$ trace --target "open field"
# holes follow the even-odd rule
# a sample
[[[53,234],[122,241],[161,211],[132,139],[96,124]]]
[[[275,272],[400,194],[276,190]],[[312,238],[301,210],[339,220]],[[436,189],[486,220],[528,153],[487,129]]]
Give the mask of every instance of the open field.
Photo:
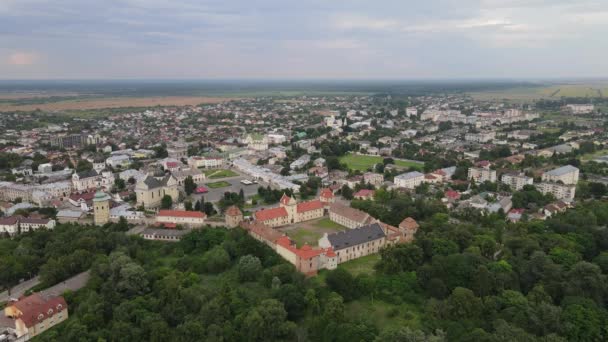
[[[326,218],[319,219],[297,224],[292,227],[285,229],[284,232],[295,242],[298,247],[308,244],[312,246],[317,246],[318,240],[322,237],[324,233],[332,233],[345,230],[346,228]]]
[[[365,171],[370,168],[374,166],[375,164],[382,163],[384,158],[380,156],[373,156],[352,154],[348,154],[340,158],[340,162],[346,164],[349,169],[356,170]],[[395,165],[403,167],[423,168],[424,163],[420,162],[407,161],[399,160],[395,160]]]
[[[604,150],[600,150],[593,153],[584,154],[581,158],[582,161],[589,161],[597,158],[601,156],[608,155],[608,149],[602,149]]]
[[[589,83],[577,83],[561,84],[532,86],[520,87],[516,87],[505,89],[474,92],[469,94],[476,100],[507,100],[527,102],[542,99],[558,99],[562,97],[608,97],[608,82],[591,82]]]
[[[214,189],[219,188],[231,186],[231,184],[227,182],[223,181],[219,181],[219,182],[206,183],[205,185],[210,188]]]
[[[160,96],[156,97],[136,97],[94,98],[90,99],[84,98],[76,98],[72,100],[34,104],[27,104],[23,105],[2,103],[0,106],[0,111],[30,111],[38,109],[46,111],[61,111],[109,108],[138,107],[171,106],[179,106],[196,105],[204,103],[219,103],[237,99],[229,97],[212,97],[190,96]]]
[[[214,169],[210,170],[204,170],[203,172],[207,178],[212,179],[217,179],[221,178],[234,177],[240,175],[235,172],[230,170],[224,169]]]
[[[376,263],[380,260],[380,256],[377,252],[376,254],[372,254],[364,257],[358,258],[341,264],[337,267],[343,268],[350,272],[354,276],[361,274],[367,274],[372,275],[375,271],[374,267]]]

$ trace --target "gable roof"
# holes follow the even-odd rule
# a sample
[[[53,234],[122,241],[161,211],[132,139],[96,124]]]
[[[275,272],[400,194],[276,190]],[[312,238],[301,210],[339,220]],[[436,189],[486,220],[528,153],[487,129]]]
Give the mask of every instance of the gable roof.
[[[283,207],[279,207],[277,208],[265,209],[255,212],[254,216],[256,220],[261,221],[265,221],[275,219],[280,217],[284,217],[288,216],[286,209]]]
[[[327,237],[333,249],[337,251],[343,249],[386,237],[386,236],[381,226],[377,222],[369,225],[354,229],[347,230],[329,235]]]
[[[17,318],[22,320],[28,328],[52,316],[56,313],[67,309],[67,303],[63,297],[55,297],[43,298],[39,293],[35,293],[27,297],[22,298],[11,305],[15,307],[23,314]]]
[[[171,210],[160,210],[157,216],[160,217],[173,217],[194,218],[198,218],[203,219],[207,216],[203,213],[198,211],[193,211]]]
[[[349,219],[356,222],[364,223],[370,219],[370,215],[364,212],[354,208],[348,207],[339,203],[332,203],[329,210],[330,212]]]
[[[312,200],[310,201],[304,202],[297,204],[297,212],[300,213],[314,210],[323,209],[323,203],[319,200]]]

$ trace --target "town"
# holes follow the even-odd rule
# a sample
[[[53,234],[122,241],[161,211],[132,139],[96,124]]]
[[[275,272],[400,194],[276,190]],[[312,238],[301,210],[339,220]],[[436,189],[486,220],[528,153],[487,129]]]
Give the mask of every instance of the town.
[[[241,230],[270,249],[305,277],[328,277],[328,272],[381,261],[391,249],[414,244],[417,239],[444,224],[463,224],[469,222],[498,222],[509,231],[521,223],[543,222],[577,208],[581,204],[608,196],[608,138],[605,119],[606,108],[585,102],[553,104],[479,100],[465,94],[420,96],[360,95],[330,96],[258,97],[192,106],[170,106],[128,111],[97,117],[76,117],[48,120],[52,114],[41,112],[13,112],[0,115],[0,234],[8,240],[39,231],[53,232],[57,226],[109,227],[124,226],[128,235],[172,245],[204,230]],[[19,294],[9,294],[4,323],[17,338],[31,339],[67,319],[68,302],[58,293],[46,291],[19,298]],[[24,269],[2,276],[2,286],[9,289],[38,272]],[[88,270],[73,270],[56,279],[59,283]],[[492,246],[492,259],[499,260],[502,248]],[[433,250],[449,247],[436,245],[425,237]],[[77,291],[84,283],[70,289]]]

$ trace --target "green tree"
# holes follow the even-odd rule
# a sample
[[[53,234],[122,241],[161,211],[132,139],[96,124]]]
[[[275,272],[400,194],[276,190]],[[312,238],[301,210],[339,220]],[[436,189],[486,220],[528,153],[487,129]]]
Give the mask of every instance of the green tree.
[[[171,196],[169,195],[164,195],[161,200],[161,208],[164,209],[171,209],[173,205],[173,200]]]
[[[260,259],[258,257],[251,255],[245,255],[239,259],[237,269],[239,280],[242,282],[247,281],[251,281],[256,280],[262,271],[262,267]]]
[[[187,195],[191,195],[194,191],[196,189],[197,185],[194,181],[192,177],[193,176],[187,176],[185,180],[184,181],[184,189]]]

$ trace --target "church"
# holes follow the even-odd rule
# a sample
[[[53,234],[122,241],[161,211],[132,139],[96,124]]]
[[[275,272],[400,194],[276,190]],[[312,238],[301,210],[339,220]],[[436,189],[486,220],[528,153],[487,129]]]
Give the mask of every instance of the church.
[[[256,221],[264,224],[270,227],[277,227],[311,220],[323,217],[324,213],[324,204],[319,199],[298,203],[296,199],[285,194],[284,194],[280,200],[280,206],[276,208],[266,209],[258,211],[254,214]]]

